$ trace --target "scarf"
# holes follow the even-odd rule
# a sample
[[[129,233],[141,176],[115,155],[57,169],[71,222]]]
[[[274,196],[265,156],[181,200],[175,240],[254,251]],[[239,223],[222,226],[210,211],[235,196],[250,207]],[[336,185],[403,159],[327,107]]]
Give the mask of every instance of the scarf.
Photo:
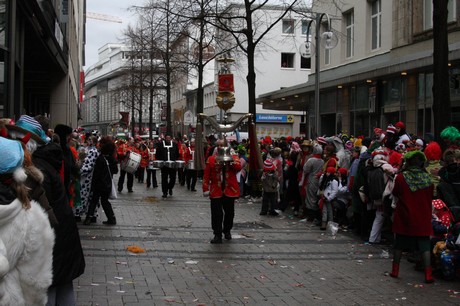
[[[408,168],[404,171],[403,172],[403,176],[409,187],[411,192],[415,192],[415,191],[429,187],[432,183],[431,176],[421,168],[415,166],[413,167]]]

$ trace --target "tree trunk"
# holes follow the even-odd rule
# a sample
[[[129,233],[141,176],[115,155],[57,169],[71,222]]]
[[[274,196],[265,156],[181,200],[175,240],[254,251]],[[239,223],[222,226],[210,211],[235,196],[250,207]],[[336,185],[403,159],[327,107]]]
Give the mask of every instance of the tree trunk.
[[[444,128],[450,125],[451,121],[451,116],[450,112],[451,108],[450,97],[450,80],[448,62],[448,55],[449,51],[448,46],[447,20],[448,12],[448,0],[433,0],[433,85],[433,96],[434,132],[435,138],[438,139],[441,132]]]

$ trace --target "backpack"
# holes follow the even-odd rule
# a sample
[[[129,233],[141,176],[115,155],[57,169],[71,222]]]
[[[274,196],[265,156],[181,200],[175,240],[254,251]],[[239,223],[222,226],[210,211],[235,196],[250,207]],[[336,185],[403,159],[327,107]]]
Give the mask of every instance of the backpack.
[[[370,166],[367,170],[367,182],[368,196],[370,200],[381,200],[383,197],[383,193],[385,189],[384,172],[382,168],[383,167],[376,167]]]

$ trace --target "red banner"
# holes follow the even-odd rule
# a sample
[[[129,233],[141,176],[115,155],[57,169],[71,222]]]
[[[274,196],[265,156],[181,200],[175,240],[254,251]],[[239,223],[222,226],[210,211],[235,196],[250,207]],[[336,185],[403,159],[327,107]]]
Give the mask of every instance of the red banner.
[[[233,74],[221,74],[218,76],[219,90],[217,91],[222,92],[234,92],[234,85]]]

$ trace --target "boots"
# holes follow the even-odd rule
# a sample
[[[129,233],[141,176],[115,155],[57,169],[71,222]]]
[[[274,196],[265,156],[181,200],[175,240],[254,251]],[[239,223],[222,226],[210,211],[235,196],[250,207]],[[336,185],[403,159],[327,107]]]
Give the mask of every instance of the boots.
[[[399,274],[399,270],[400,264],[398,263],[393,262],[392,265],[392,272],[390,274],[391,277],[396,278],[397,278]]]
[[[430,266],[425,268],[425,283],[431,283],[435,282],[435,281],[432,276],[432,267]]]
[[[107,221],[103,221],[102,223],[106,225],[116,225],[116,218],[114,217],[110,218],[109,217]]]
[[[83,223],[85,225],[90,225],[91,223],[91,217],[90,216],[86,216],[86,217]]]

